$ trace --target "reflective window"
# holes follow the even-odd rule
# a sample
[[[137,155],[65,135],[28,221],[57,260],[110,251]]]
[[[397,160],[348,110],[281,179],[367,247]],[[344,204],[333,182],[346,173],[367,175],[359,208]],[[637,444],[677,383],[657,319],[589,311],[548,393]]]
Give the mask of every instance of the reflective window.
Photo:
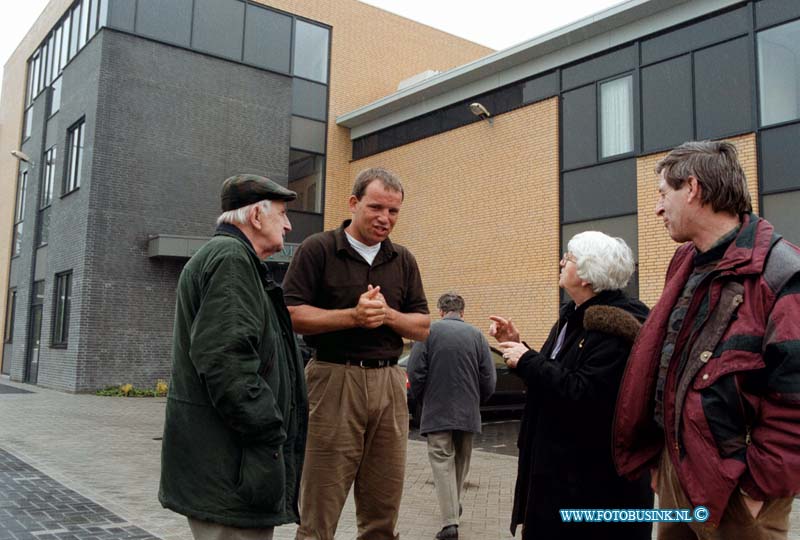
[[[797,212],[800,207],[800,190],[769,195],[762,196],[762,215],[775,227],[775,231],[794,244],[800,245],[800,220],[797,219]]]
[[[600,84],[600,96],[601,154],[602,158],[633,152],[633,79],[631,75],[606,82]]]
[[[79,42],[80,18],[81,6],[79,2],[72,9],[71,21],[72,31],[70,41],[70,59],[74,57],[77,53],[79,48]]]
[[[297,193],[297,199],[289,203],[289,208],[293,210],[322,213],[322,194],[325,160],[323,156],[295,150],[291,150],[290,155],[288,188]]]
[[[328,59],[328,45],[329,33],[328,29],[312,24],[297,20],[295,26],[294,55],[294,74],[306,78],[321,82],[327,83]]]
[[[46,151],[45,156],[45,170],[40,199],[40,208],[48,206],[51,204],[53,196],[56,166],[56,154],[57,150],[55,145]]]
[[[173,0],[166,2],[159,0],[139,0],[136,15],[136,32],[155,39],[190,47],[192,11],[193,0]]]
[[[67,158],[67,169],[63,194],[66,194],[80,187],[84,144],[85,130],[84,128],[85,122],[82,120],[69,129],[68,133]]]
[[[61,54],[62,56],[60,63],[62,68],[65,66],[71,57],[69,53],[70,48],[71,22],[71,18],[68,13],[63,21],[62,26],[63,34]]]
[[[16,289],[10,289],[8,295],[8,300],[6,306],[6,316],[4,338],[4,343],[12,343],[13,339],[14,322],[16,307],[16,303],[17,293]]]
[[[54,314],[53,318],[54,322],[52,343],[55,345],[66,345],[68,341],[69,324],[71,305],[71,297],[72,271],[56,275],[55,292]]]
[[[192,38],[192,47],[217,55],[241,61],[242,56],[244,12],[244,3],[239,0],[195,0],[194,24]]]
[[[61,55],[62,29],[60,25],[54,32],[55,40],[54,38],[55,48],[53,53],[54,73],[55,78],[60,72],[62,67],[61,60]]]
[[[89,17],[89,4],[90,0],[83,0],[82,4],[80,20],[80,30],[78,38],[78,49],[82,49],[87,40],[88,25]]]
[[[768,125],[800,118],[800,21],[796,21],[757,33],[761,125]]]
[[[296,78],[292,82],[292,114],[298,115],[325,121],[327,112],[327,86]]]
[[[51,101],[51,115],[54,114],[60,110],[63,77],[59,77],[53,82],[52,89],[53,89]]]
[[[261,67],[287,73],[290,72],[292,18],[288,16],[251,4],[247,4],[244,50],[244,61]]]
[[[15,209],[15,214],[12,245],[12,256],[20,255],[22,246],[23,225],[25,205],[28,171],[22,171],[18,179],[17,194]]]
[[[92,0],[91,2],[89,20],[88,37],[91,38],[97,30],[97,20],[98,16],[99,0]],[[89,1],[85,0],[83,1]]]
[[[32,125],[33,109],[33,105],[27,108],[24,113],[23,126],[23,141],[30,137],[32,132]]]
[[[293,116],[291,123],[291,130],[290,145],[295,148],[321,153],[325,153],[325,129],[326,125],[324,123]]]

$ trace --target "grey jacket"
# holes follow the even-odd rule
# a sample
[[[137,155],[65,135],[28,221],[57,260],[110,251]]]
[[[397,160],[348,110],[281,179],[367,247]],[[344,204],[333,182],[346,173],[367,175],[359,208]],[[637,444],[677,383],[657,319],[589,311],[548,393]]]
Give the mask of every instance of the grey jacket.
[[[408,377],[412,394],[417,401],[422,403],[420,430],[421,435],[433,432],[454,430],[481,433],[480,404],[486,401],[494,392],[497,377],[488,342],[479,330],[465,322],[455,314],[447,314],[445,318],[432,324],[429,337],[426,341],[417,343],[413,346],[408,365]]]

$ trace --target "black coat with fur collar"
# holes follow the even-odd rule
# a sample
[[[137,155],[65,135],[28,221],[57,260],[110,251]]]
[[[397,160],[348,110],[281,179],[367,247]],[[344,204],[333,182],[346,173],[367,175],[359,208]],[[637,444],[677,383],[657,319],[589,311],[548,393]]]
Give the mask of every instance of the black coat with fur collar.
[[[519,464],[511,526],[512,534],[518,524],[524,525],[523,539],[579,538],[650,539],[650,525],[626,523],[612,524],[563,524],[558,509],[596,508],[601,509],[652,508],[653,498],[648,479],[632,482],[619,478],[613,465],[611,435],[616,396],[632,343],[649,310],[645,305],[619,291],[604,291],[576,308],[572,301],[560,309],[559,319],[539,352],[532,350],[522,356],[515,371],[528,384],[527,401],[519,436]],[[563,345],[555,359],[550,358],[559,334],[566,323],[567,328]]]

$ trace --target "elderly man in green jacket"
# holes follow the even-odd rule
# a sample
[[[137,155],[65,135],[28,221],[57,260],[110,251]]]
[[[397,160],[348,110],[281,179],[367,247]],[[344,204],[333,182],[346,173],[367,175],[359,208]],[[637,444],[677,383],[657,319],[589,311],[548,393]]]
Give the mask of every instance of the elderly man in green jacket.
[[[195,539],[270,540],[275,526],[299,521],[297,496],[306,440],[308,404],[301,357],[280,287],[274,283],[263,260],[282,249],[284,236],[291,229],[285,205],[297,195],[265,177],[241,174],[224,180],[221,199],[222,209],[215,236],[194,255],[182,271],[178,285],[173,348],[173,363],[162,449],[162,467],[159,499],[163,506],[186,516]]]

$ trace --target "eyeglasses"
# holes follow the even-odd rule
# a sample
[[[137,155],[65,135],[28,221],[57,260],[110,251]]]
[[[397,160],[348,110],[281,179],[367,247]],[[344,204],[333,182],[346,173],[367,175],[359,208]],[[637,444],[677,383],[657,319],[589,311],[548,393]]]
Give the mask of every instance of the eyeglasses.
[[[577,264],[577,259],[571,254],[567,252],[564,252],[560,261],[561,266],[562,265],[566,265],[569,261],[570,262]]]

